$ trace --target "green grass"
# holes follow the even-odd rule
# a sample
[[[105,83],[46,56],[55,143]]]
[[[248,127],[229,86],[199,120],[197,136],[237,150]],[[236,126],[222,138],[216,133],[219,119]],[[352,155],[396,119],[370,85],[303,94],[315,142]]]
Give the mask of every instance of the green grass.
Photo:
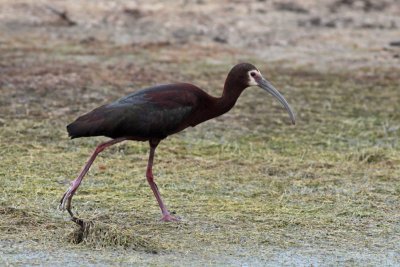
[[[161,143],[156,152],[154,175],[168,208],[183,219],[178,223],[160,223],[161,214],[145,178],[148,148],[147,143],[129,142],[108,149],[98,157],[73,200],[73,210],[91,226],[84,232],[67,219],[68,215],[57,210],[58,201],[97,144],[106,138],[68,140],[64,126],[80,114],[142,86],[179,80],[192,81],[215,95],[220,94],[225,75],[235,60],[228,53],[218,52],[218,64],[207,63],[217,54],[207,55],[208,48],[182,49],[180,62],[173,61],[175,51],[168,48],[150,49],[140,52],[128,47],[99,48],[101,52],[86,63],[73,60],[84,55],[85,49],[74,47],[58,50],[46,49],[40,59],[28,51],[24,51],[29,68],[23,67],[21,60],[11,54],[8,59],[17,67],[7,69],[2,78],[9,82],[0,84],[1,110],[3,116],[0,129],[0,234],[2,240],[24,241],[33,240],[38,247],[48,248],[54,246],[72,250],[98,248],[106,254],[119,249],[147,254],[145,258],[129,258],[132,263],[157,262],[157,257],[175,256],[183,264],[185,255],[198,262],[213,263],[229,259],[266,259],[274,250],[310,247],[316,251],[326,249],[367,249],[398,250],[400,178],[400,161],[399,144],[400,128],[398,74],[373,72],[367,76],[363,70],[353,73],[321,73],[298,69],[281,69],[277,67],[258,60],[254,62],[286,97],[296,112],[299,121],[296,127],[289,126],[288,115],[273,98],[256,88],[250,88],[242,95],[234,109],[226,115],[170,137]],[[134,62],[150,61],[145,71]],[[124,59],[124,54],[129,52],[136,61]],[[194,61],[188,60],[197,56],[204,59]],[[161,53],[164,60],[157,61]]]

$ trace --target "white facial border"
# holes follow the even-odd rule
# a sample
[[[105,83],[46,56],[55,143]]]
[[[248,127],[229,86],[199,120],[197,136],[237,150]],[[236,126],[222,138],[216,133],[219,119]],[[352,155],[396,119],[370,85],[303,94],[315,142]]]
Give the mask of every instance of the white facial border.
[[[252,70],[248,72],[248,79],[249,77],[248,85],[251,86],[257,86],[258,84],[255,79],[255,77],[262,77],[262,76],[259,70]],[[256,73],[256,76],[253,77],[251,74],[252,73]]]

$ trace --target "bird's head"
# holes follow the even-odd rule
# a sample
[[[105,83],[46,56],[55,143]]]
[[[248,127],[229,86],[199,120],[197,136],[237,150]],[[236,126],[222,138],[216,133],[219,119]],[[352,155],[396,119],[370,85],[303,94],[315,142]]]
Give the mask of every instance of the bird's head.
[[[292,109],[286,100],[283,96],[267,79],[263,77],[261,73],[254,65],[247,63],[240,63],[233,67],[229,74],[228,73],[227,81],[230,80],[229,84],[230,83],[240,87],[244,89],[251,86],[257,86],[261,88],[266,91],[279,100],[280,103],[285,107],[289,114],[292,124],[295,124],[295,117],[294,113]]]

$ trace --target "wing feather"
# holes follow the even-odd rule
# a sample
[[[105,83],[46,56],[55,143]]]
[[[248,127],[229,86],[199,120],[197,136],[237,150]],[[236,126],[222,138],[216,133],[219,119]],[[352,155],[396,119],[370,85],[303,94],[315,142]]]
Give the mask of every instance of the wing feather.
[[[205,93],[196,87],[185,84],[172,84],[149,88],[133,93],[110,104],[101,106],[86,114],[80,117],[75,121],[67,126],[68,133],[72,138],[92,136],[107,136],[112,138],[123,137],[130,137],[145,140],[152,138],[157,138],[162,139],[169,135],[181,130],[187,127],[185,121],[196,108],[199,100]]]

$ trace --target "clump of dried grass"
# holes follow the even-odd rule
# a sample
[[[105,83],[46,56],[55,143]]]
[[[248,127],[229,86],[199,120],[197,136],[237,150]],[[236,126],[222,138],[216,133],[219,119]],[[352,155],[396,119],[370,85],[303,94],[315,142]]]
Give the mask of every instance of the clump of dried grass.
[[[111,223],[106,223],[98,221],[84,221],[80,220],[79,224],[77,224],[73,231],[66,235],[66,240],[69,242],[75,244],[82,244],[86,246],[98,249],[102,248],[117,247],[128,248],[139,251],[143,251],[151,253],[158,253],[160,249],[155,243],[136,234],[130,229]]]

